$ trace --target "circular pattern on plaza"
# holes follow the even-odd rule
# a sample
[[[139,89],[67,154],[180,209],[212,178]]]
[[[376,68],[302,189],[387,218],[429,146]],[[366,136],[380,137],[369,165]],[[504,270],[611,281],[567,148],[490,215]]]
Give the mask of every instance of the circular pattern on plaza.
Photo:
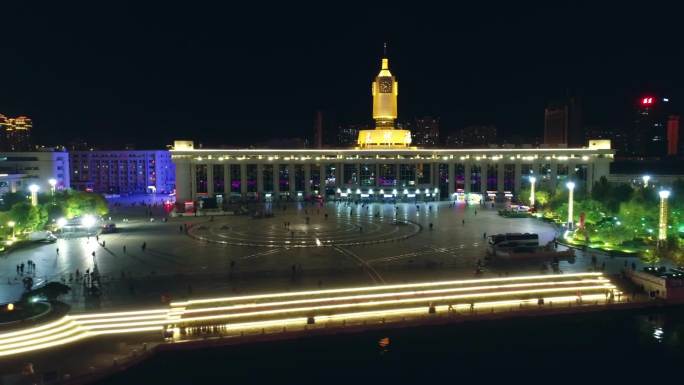
[[[416,235],[423,229],[419,224],[409,221],[397,221],[381,217],[359,216],[332,216],[327,219],[312,217],[307,225],[305,218],[298,217],[290,220],[288,227],[283,220],[278,218],[272,218],[252,219],[243,217],[202,222],[193,226],[188,229],[188,235],[198,240],[214,243],[236,246],[269,247],[316,247],[355,246],[400,241]]]

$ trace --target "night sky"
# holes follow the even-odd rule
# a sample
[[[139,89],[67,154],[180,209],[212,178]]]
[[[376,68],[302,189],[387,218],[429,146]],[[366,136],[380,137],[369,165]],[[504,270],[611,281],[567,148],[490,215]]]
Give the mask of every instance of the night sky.
[[[65,2],[47,2],[43,5],[3,5],[0,69],[0,113],[13,116],[23,114],[33,117],[36,143],[65,143],[78,138],[97,144],[137,143],[138,147],[160,148],[178,138],[190,138],[209,144],[244,145],[275,137],[297,137],[311,134],[314,111],[322,107],[342,123],[367,121],[371,111],[370,83],[378,70],[383,41],[389,41],[390,66],[399,79],[399,119],[429,114],[441,117],[443,134],[470,124],[495,124],[503,135],[541,136],[545,102],[570,92],[582,96],[586,124],[619,127],[628,126],[634,101],[642,92],[670,98],[678,109],[684,83],[682,10],[653,7],[654,2],[599,4],[595,1],[573,5],[523,8],[491,2],[478,6],[436,7],[424,2],[410,2],[411,8],[392,5],[353,7],[347,3],[302,5],[285,1],[272,6],[258,1],[251,7],[230,4],[212,5],[189,2],[146,5],[93,1],[76,5]]]

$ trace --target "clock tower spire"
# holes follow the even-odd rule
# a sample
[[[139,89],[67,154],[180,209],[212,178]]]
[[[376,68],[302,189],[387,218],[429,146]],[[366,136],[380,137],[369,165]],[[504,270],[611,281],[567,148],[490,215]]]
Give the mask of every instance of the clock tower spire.
[[[362,148],[406,148],[410,146],[411,140],[411,131],[395,129],[395,121],[398,115],[397,110],[398,83],[395,76],[389,71],[389,60],[387,56],[387,42],[383,46],[383,56],[381,59],[381,67],[379,72],[372,83],[371,90],[373,103],[372,116],[375,122],[375,130],[360,130],[357,144]]]
[[[398,83],[392,74],[389,69],[389,60],[387,57],[387,44],[385,43],[383,49],[383,56],[381,60],[381,67],[380,71],[372,83],[373,111],[373,118],[376,123],[376,128],[394,128],[394,122],[397,117],[397,107]]]

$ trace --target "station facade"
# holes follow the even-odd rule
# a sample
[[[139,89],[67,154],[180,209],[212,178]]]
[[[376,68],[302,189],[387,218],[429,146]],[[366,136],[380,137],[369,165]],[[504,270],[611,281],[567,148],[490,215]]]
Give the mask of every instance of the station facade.
[[[521,148],[479,149],[415,149],[291,150],[247,149],[241,150],[195,149],[177,142],[171,153],[176,166],[176,189],[177,201],[196,201],[203,198],[262,200],[299,200],[317,196],[353,199],[447,199],[475,201],[503,196],[510,198],[529,185],[531,175],[536,177],[536,188],[553,190],[571,180],[575,182],[578,190],[591,191],[592,184],[608,174],[613,152],[603,141],[584,148],[525,149]]]
[[[448,199],[475,203],[484,200],[503,200],[513,198],[532,180],[536,181],[535,187],[553,190],[567,181],[574,181],[578,189],[590,190],[594,182],[609,174],[609,164],[614,159],[609,140],[595,140],[580,148],[509,148],[447,149],[424,149],[411,146],[411,131],[396,129],[398,81],[390,71],[388,57],[382,57],[380,71],[371,84],[375,129],[360,130],[355,149],[195,149],[191,141],[176,141],[171,152],[176,168],[176,201],[192,205],[196,202],[206,200],[218,203],[235,200],[273,201],[319,198],[327,199],[415,201]]]

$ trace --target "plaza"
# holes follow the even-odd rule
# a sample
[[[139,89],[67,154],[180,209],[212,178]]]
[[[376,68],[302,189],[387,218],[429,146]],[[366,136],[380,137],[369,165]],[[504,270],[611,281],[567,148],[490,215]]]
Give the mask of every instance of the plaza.
[[[374,203],[363,205],[330,202],[321,206],[302,203],[283,204],[270,218],[253,218],[245,216],[199,217],[172,218],[165,222],[160,219],[167,214],[160,207],[156,208],[151,222],[142,207],[113,208],[112,219],[118,226],[118,233],[100,235],[98,241],[93,237],[59,239],[56,243],[30,245],[7,253],[0,260],[0,278],[2,302],[15,301],[22,292],[21,276],[16,273],[15,265],[31,260],[36,264],[35,283],[63,280],[71,285],[72,292],[62,298],[76,310],[117,308],[159,303],[161,294],[173,299],[230,293],[286,291],[295,289],[312,288],[473,277],[478,260],[485,262],[485,234],[512,232],[532,232],[540,234],[540,243],[547,243],[557,235],[553,226],[535,219],[500,217],[495,209],[447,202],[382,204]],[[77,269],[82,273],[96,264],[103,279],[103,294],[98,302],[85,301],[79,282],[69,280]],[[541,263],[533,261],[510,264],[493,262],[487,265],[482,277],[540,272]],[[590,257],[577,250],[575,261],[560,261],[562,272],[584,272],[591,268]],[[623,260],[599,256],[599,264],[606,262],[606,272],[618,272],[623,266]],[[254,208],[265,209],[268,204],[254,204]],[[290,231],[284,228],[284,222],[289,222]],[[146,251],[140,250],[143,242],[147,245]],[[289,240],[300,244],[285,244]],[[186,224],[190,229],[181,231]]]

